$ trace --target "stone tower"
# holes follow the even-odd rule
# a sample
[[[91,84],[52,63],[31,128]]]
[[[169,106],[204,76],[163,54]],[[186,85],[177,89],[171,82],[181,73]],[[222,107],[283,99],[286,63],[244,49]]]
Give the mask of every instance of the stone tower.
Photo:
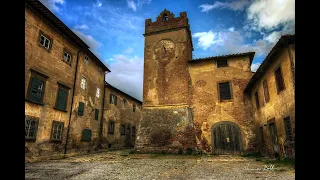
[[[141,124],[137,139],[137,148],[146,151],[176,151],[195,147],[195,135],[192,120],[192,113],[189,104],[189,96],[190,76],[188,72],[188,60],[192,60],[192,53],[193,49],[191,33],[186,12],[181,12],[179,17],[175,18],[173,13],[165,9],[157,18],[156,22],[152,22],[150,18],[145,21],[145,26],[144,71],[143,100],[143,108]]]

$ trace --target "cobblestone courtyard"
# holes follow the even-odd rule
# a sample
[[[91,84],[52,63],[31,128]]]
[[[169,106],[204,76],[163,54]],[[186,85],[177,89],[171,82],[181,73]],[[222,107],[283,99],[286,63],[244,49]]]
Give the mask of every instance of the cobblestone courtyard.
[[[89,180],[87,179],[102,180],[141,179],[149,180],[174,179],[184,180],[187,179],[201,180],[218,179],[232,180],[247,179],[295,179],[295,169],[285,166],[274,165],[273,169],[272,167],[254,159],[237,156],[183,156],[163,155],[141,154],[128,154],[128,151],[113,151],[100,153],[70,157],[64,159],[33,163],[27,163],[25,169],[25,175],[26,179],[70,179]]]

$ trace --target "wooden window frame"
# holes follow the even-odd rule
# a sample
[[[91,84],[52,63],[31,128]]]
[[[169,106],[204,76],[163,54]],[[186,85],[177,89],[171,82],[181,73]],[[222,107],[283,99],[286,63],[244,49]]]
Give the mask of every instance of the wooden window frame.
[[[218,97],[218,101],[221,102],[233,102],[233,92],[232,81],[220,81],[218,82],[217,83],[217,87]],[[230,91],[230,99],[225,100],[221,100],[220,95],[220,84],[222,83],[229,83]]]
[[[136,135],[136,127],[134,126],[132,126],[132,130],[131,131],[132,137],[135,137]]]
[[[92,133],[91,129],[85,128],[82,130],[81,137],[81,141],[87,142],[91,142],[92,138]],[[85,131],[89,131],[90,133],[90,139],[84,139],[84,133]]]
[[[78,106],[78,110],[77,115],[80,116],[84,116],[85,106],[84,102],[79,102]],[[78,113],[80,112],[80,110],[79,112],[80,108],[80,104],[83,104],[83,111],[82,115]]]
[[[64,122],[57,121],[53,120],[52,122],[52,126],[50,140],[50,141],[54,142],[52,141],[57,142],[62,142],[63,137],[64,123]],[[62,126],[60,137],[60,139],[54,139],[53,137],[54,133],[54,129],[55,125],[59,125],[60,123]]]
[[[126,105],[126,100],[124,98],[122,101],[122,108],[125,109]]]
[[[266,103],[268,103],[270,100],[270,95],[269,91],[268,82],[266,78],[265,80],[263,80],[262,84],[264,93],[264,97],[266,98],[264,98]]]
[[[34,137],[26,137],[25,135],[25,141],[29,141],[34,142],[36,141],[37,133],[38,126],[39,120],[39,119],[40,118],[36,117],[25,115],[25,131],[26,129],[26,121],[34,121],[35,123],[34,133]],[[28,135],[29,135],[30,129],[29,127]]]
[[[121,136],[125,136],[126,134],[126,125],[125,124],[121,124],[120,127],[120,134]]]
[[[85,64],[89,64],[89,59],[90,59],[88,55],[85,54],[84,57],[84,62]],[[87,58],[86,59],[86,57],[87,57]]]
[[[84,90],[88,89],[87,88],[87,78],[83,76],[81,76],[81,80],[80,85],[82,90]],[[84,87],[85,85],[84,89],[83,88],[83,82],[82,84],[84,78],[85,80],[85,82]]]
[[[256,109],[260,109],[261,106],[260,105],[259,95],[258,90],[254,93],[255,105],[256,105]]]
[[[39,47],[40,47],[44,49],[48,52],[50,53],[53,45],[53,38],[49,36],[49,35],[45,33],[41,30],[39,30],[38,43]],[[50,41],[50,43],[49,48],[47,48],[40,43],[41,41],[41,36],[43,36]]]
[[[219,59],[221,60],[216,60],[216,67],[219,68],[229,67],[228,60],[226,59]],[[220,62],[222,61],[226,61],[226,66],[219,66],[218,62],[221,61]]]
[[[112,134],[113,136],[115,127],[115,122],[111,120],[110,119],[108,126],[108,134]],[[113,127],[111,132],[110,129],[111,131],[110,127],[111,129],[111,124],[113,124]]]
[[[29,79],[28,90],[27,89],[27,94],[25,99],[29,102],[40,105],[44,105],[43,100],[44,100],[44,96],[46,88],[46,82],[49,77],[46,75],[36,70],[32,69],[30,69],[31,73],[31,75]],[[38,103],[38,101],[34,101],[30,98],[31,94],[30,95],[31,91],[32,81],[33,78],[37,78],[41,81],[43,81],[43,88],[42,92],[41,99]]]
[[[133,103],[133,113],[137,112],[136,111],[136,104]]]
[[[70,66],[71,66],[72,62],[72,58],[73,56],[68,49],[64,48],[63,50],[63,54],[62,58],[64,62]],[[66,52],[70,57],[70,62],[66,62],[68,61],[66,60],[64,55],[65,55]]]
[[[58,87],[56,99],[56,103],[54,109],[61,110],[59,111],[67,112],[67,110],[68,100],[70,87],[67,86],[59,82],[58,83]],[[58,107],[58,100],[59,90],[61,89],[67,92],[67,95],[65,105],[65,109],[62,109]]]
[[[277,67],[276,69],[275,67],[274,73],[275,81],[276,85],[277,93],[278,94],[286,89],[284,78],[282,68],[280,63]],[[279,87],[278,80],[277,79],[276,72],[279,68],[280,70],[280,74],[282,78],[283,87],[284,88],[280,90]]]
[[[110,94],[110,102],[108,103],[113,104],[116,106],[117,106],[117,96],[115,94],[111,93]],[[114,102],[112,102],[112,97],[114,97]]]
[[[283,118],[283,122],[286,136],[286,141],[293,141],[293,136],[292,131],[291,120],[290,116],[285,116],[287,117]],[[289,127],[290,125],[290,130],[288,129],[287,128],[286,120],[288,119]],[[290,135],[288,135],[288,131],[290,131]]]

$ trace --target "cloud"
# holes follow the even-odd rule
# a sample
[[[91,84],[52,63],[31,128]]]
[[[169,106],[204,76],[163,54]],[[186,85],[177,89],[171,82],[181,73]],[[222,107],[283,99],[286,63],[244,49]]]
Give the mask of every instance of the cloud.
[[[232,32],[236,29],[234,27],[230,27],[228,30]]]
[[[134,49],[132,48],[128,48],[123,52],[126,54],[131,54],[132,53]]]
[[[223,30],[215,32],[211,30],[207,32],[194,33],[193,36],[194,38],[198,38],[198,46],[204,50],[210,49],[209,50],[211,51],[215,54],[219,55],[224,54],[230,54],[247,52],[252,51],[256,52],[256,55],[260,56],[261,55],[266,55],[271,49],[273,44],[267,41],[268,40],[261,39],[254,41],[251,43],[246,43],[244,35],[245,34],[241,31],[231,31],[228,29]]]
[[[96,7],[101,7],[102,5],[102,3],[98,0],[97,1],[94,5]]]
[[[130,8],[135,12],[137,11],[136,5],[134,1],[132,0],[127,0],[128,6]]]
[[[237,11],[238,10],[243,11],[250,3],[250,1],[248,0],[240,0],[229,3],[230,2],[226,2],[214,1],[216,2],[212,5],[206,3],[199,6],[200,9],[201,7],[201,12],[208,12],[216,8],[220,8],[221,9],[225,8]]]
[[[259,30],[263,28],[268,29],[273,29],[277,28],[280,24],[285,24],[295,20],[295,1],[293,0],[262,0],[258,1],[254,1],[250,6],[248,9],[247,19],[251,24],[253,29],[255,29]]]
[[[215,43],[214,41],[215,35],[211,30],[208,32],[201,32],[195,33],[192,35],[194,38],[198,38],[198,46],[204,49],[205,50],[214,44]]]
[[[274,31],[271,33],[267,35],[265,35],[264,40],[265,40],[271,43],[275,44],[279,40],[282,35],[289,34],[294,34],[295,32],[295,25],[292,21],[291,23],[287,23],[283,28],[282,30],[278,31]]]
[[[60,12],[61,9],[57,6],[58,4],[63,5],[65,4],[65,1],[63,0],[40,0],[41,2],[42,3],[49,9],[52,11],[56,12]]]
[[[251,66],[251,70],[252,72],[256,72],[259,67],[260,67],[261,63],[257,62],[258,63],[253,63]]]
[[[112,72],[107,74],[106,77],[106,81],[112,85],[113,86],[130,95],[135,98],[142,101],[143,76],[143,58],[137,57],[138,56],[131,57],[121,54],[117,54],[108,60],[108,66]],[[112,63],[109,62],[112,61]]]
[[[127,0],[127,4],[129,8],[130,8],[135,12],[136,12],[138,7],[139,7],[139,8],[143,6],[143,4],[148,4],[152,1],[150,0],[136,0],[138,1],[131,0]]]
[[[98,49],[102,44],[96,40],[90,35],[85,34],[79,31],[74,29],[73,32],[79,36],[90,48],[90,50],[96,54],[100,54],[98,52]]]
[[[86,30],[90,28],[85,24],[81,24],[83,25],[78,25],[74,26],[74,29]]]

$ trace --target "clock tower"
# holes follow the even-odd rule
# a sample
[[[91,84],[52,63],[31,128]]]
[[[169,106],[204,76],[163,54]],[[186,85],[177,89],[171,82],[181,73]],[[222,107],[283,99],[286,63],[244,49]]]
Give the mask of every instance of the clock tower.
[[[191,84],[190,76],[188,70],[188,61],[192,59],[192,53],[193,49],[191,33],[186,12],[181,12],[179,17],[175,18],[173,13],[165,9],[157,18],[153,23],[150,18],[145,21],[144,64],[143,103],[142,118],[137,139],[137,147],[146,150],[166,150],[177,151],[178,149],[191,148],[195,147],[195,134],[190,137],[193,131],[192,115],[192,111],[189,105],[189,92]]]

